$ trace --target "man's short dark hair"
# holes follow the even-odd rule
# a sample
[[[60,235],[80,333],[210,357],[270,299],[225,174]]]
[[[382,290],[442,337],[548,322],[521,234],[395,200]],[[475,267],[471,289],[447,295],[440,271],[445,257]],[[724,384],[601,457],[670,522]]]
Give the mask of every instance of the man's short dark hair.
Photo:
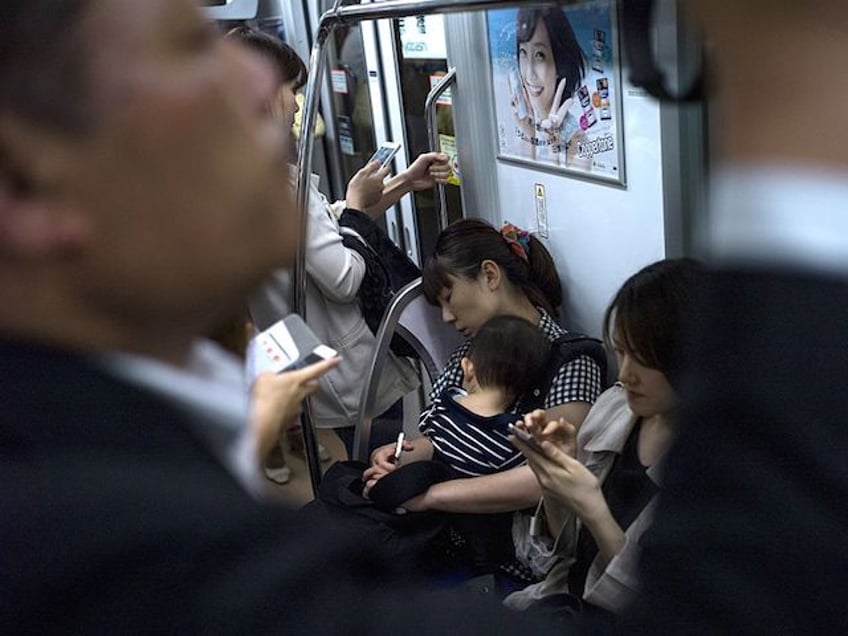
[[[90,0],[3,0],[0,4],[0,114],[6,114],[63,132],[79,132],[86,129],[93,120],[88,95],[88,73],[86,69],[87,47],[79,31],[80,18],[90,4]]]

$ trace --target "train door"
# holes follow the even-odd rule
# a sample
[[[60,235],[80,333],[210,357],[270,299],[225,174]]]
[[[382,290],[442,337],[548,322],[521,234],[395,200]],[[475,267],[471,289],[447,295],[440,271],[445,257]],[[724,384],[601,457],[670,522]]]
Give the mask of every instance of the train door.
[[[405,162],[412,162],[418,155],[431,149],[444,151],[451,159],[454,169],[450,183],[442,189],[419,191],[401,201],[400,206],[404,246],[409,256],[420,264],[423,257],[432,252],[440,227],[441,205],[449,222],[464,216],[461,188],[461,168],[457,155],[452,93],[448,89],[433,105],[434,113],[425,112],[428,94],[447,72],[449,68],[444,17],[440,15],[412,15],[401,19],[378,21],[377,28],[382,56],[381,72],[385,79],[386,98],[390,136],[405,145]],[[428,135],[428,119],[431,115],[435,123],[436,146]]]
[[[344,198],[346,185],[352,176],[364,165],[380,144],[389,139],[384,84],[381,66],[381,53],[374,23],[365,21],[336,29],[326,47],[325,82],[322,92],[323,112],[328,113],[326,146],[333,179],[332,196],[337,199]],[[393,240],[401,247],[403,240],[396,207],[387,211],[383,218],[378,220]],[[317,28],[321,15],[335,6],[335,0],[309,0],[310,30]],[[399,170],[407,165],[400,156],[395,164]],[[343,0],[342,5],[359,4],[358,0]]]

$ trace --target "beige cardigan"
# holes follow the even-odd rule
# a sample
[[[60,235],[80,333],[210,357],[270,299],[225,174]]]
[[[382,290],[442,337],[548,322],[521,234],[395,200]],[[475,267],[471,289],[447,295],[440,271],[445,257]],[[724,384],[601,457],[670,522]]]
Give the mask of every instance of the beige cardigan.
[[[317,176],[313,175],[310,183],[306,256],[307,283],[306,296],[307,322],[321,341],[340,353],[340,365],[321,378],[320,389],[312,401],[316,428],[335,428],[356,425],[362,387],[376,348],[376,339],[363,318],[356,296],[365,273],[365,265],[361,256],[343,245],[334,207],[343,207],[343,203],[330,204],[317,188]],[[289,270],[277,270],[248,301],[251,316],[259,329],[267,328],[292,310],[287,305],[291,283]],[[419,383],[417,374],[408,362],[391,354],[379,382],[376,413],[382,412],[407,393],[416,389]],[[293,170],[290,175],[294,187],[296,174]]]
[[[577,458],[603,483],[614,463],[615,458],[621,453],[637,419],[628,408],[625,391],[618,384],[604,392],[590,410],[578,433],[577,446]],[[612,612],[620,611],[634,596],[638,586],[637,571],[640,538],[652,522],[657,500],[656,495],[625,531],[626,546],[603,569],[599,567],[597,558],[590,566],[582,599]],[[507,596],[504,602],[509,608],[523,610],[545,596],[569,592],[567,581],[569,569],[574,562],[576,545],[581,523],[570,510],[566,514],[566,520],[556,540],[547,535],[533,536],[526,525],[523,536],[516,535],[523,530],[514,526],[514,537],[519,553],[534,554],[537,561],[552,557],[558,557],[544,580]],[[547,527],[543,502],[539,503],[532,525],[544,531]],[[647,474],[659,487],[662,460],[647,469]]]

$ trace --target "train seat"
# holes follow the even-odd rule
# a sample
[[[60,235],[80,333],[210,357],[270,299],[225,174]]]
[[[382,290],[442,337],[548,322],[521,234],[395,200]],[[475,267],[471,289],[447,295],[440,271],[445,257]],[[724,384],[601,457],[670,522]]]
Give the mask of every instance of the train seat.
[[[377,344],[361,396],[359,416],[354,439],[354,459],[367,461],[373,421],[378,414],[374,412],[379,378],[385,366],[392,338],[396,333],[415,350],[430,381],[434,380],[449,358],[451,354],[462,341],[462,335],[442,321],[439,309],[430,305],[423,295],[422,279],[419,277],[398,291],[388,306],[376,335]]]

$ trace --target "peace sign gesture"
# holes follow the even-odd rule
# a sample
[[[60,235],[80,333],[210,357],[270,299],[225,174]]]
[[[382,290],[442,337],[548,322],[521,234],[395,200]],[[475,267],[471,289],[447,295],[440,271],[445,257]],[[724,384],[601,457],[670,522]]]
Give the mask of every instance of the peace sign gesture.
[[[563,96],[566,84],[566,79],[562,78],[559,83],[548,114],[540,123],[541,128],[550,133],[559,131],[573,102],[573,98],[569,97],[563,100]]]

